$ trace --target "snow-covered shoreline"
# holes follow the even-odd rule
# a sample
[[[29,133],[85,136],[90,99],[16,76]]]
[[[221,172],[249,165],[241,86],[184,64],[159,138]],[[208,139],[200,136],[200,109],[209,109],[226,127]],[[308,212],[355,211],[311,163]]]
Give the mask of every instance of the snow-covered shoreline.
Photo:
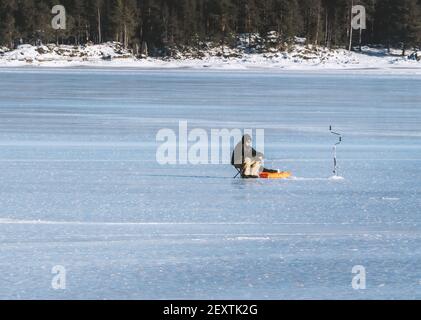
[[[387,53],[385,49],[363,48],[362,52],[352,52],[342,49],[329,50],[321,47],[307,46],[296,44],[287,51],[274,50],[264,53],[241,53],[231,49],[216,48],[201,53],[200,58],[195,56],[178,54],[177,58],[150,58],[138,59],[130,51],[126,50],[118,43],[108,43],[99,45],[75,46],[56,45],[52,44],[40,46],[22,45],[13,51],[8,51],[4,48],[0,48],[0,68],[15,67],[44,67],[48,68],[75,67],[122,68],[157,69],[241,70],[304,71],[339,71],[343,70],[373,72],[398,73],[408,73],[421,74],[421,62],[400,56],[398,50],[392,50],[391,54]]]

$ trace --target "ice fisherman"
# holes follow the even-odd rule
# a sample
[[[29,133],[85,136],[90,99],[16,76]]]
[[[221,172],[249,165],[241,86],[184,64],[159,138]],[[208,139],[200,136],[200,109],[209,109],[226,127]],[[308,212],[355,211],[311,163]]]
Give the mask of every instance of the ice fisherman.
[[[247,134],[242,137],[242,139],[236,146],[234,150],[232,155],[231,164],[237,169],[241,170],[241,174],[242,178],[259,178],[259,174],[262,168],[262,164],[264,157],[263,153],[258,152],[252,148],[252,139],[250,135]]]

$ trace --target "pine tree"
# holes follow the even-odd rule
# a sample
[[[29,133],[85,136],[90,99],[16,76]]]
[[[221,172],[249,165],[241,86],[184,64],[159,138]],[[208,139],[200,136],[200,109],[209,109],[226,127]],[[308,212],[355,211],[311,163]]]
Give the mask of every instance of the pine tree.
[[[111,18],[110,20],[113,26],[114,34],[114,40],[123,43],[124,47],[127,48],[135,35],[136,25],[136,20],[138,13],[136,4],[136,0],[112,0],[112,7]]]
[[[7,46],[11,48],[14,46],[14,40],[16,35],[15,20],[15,12],[17,8],[17,4],[15,0],[0,0],[0,43]]]
[[[396,37],[402,44],[402,55],[404,56],[407,49],[411,47],[416,47],[420,44],[421,36],[421,21],[420,8],[417,4],[417,0],[401,0],[397,8],[399,17],[396,33]]]

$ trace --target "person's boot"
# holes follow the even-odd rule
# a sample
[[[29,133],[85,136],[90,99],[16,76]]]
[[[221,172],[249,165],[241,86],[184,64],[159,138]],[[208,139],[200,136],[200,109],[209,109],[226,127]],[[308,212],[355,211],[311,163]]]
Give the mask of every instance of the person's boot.
[[[259,176],[251,175],[244,175],[244,173],[241,177],[244,179],[256,179],[260,178]]]
[[[261,164],[260,162],[255,162],[252,166],[250,175],[252,179],[258,179],[260,178],[260,174]]]

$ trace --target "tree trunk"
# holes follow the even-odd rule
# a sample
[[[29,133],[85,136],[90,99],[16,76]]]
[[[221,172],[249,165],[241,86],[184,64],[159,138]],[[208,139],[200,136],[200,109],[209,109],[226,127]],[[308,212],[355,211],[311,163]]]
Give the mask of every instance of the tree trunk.
[[[141,51],[140,53],[142,57],[148,57],[148,46],[146,41],[143,41],[141,47]]]
[[[123,38],[124,40],[123,39],[124,45],[124,46],[127,50],[127,26],[125,22],[124,27],[124,34]]]
[[[328,47],[328,10],[326,7],[325,18],[325,47]]]
[[[102,39],[101,24],[101,16],[100,9],[98,6],[98,12],[97,10],[98,18],[98,41],[100,45],[102,43]]]
[[[320,2],[319,4],[317,14],[317,23],[316,30],[315,41],[315,45],[318,45],[319,32],[320,24]]]
[[[353,2],[354,4],[353,0],[351,2],[350,22],[350,27],[349,38],[350,36],[349,43],[349,51],[352,51],[352,44],[353,32],[352,17],[353,19],[352,15],[352,12]]]

